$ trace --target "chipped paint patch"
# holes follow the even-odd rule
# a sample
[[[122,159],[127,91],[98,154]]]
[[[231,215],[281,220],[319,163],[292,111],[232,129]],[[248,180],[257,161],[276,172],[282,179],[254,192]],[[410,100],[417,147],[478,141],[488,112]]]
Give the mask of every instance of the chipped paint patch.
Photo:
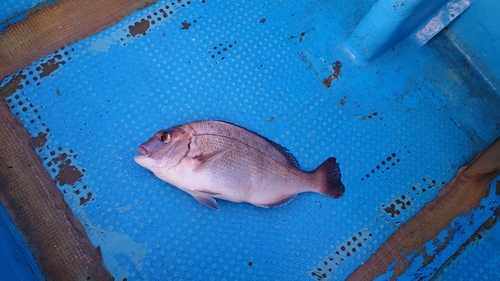
[[[490,183],[490,192],[487,198],[482,199],[478,207],[466,214],[456,217],[447,228],[441,231],[436,237],[429,240],[423,244],[423,249],[417,250],[410,253],[401,253],[405,260],[395,260],[396,266],[410,263],[408,267],[398,278],[402,280],[419,280],[431,278],[440,267],[459,250],[459,249],[488,219],[492,218],[500,203],[500,194],[496,193],[496,185],[500,183],[500,177],[498,177]],[[390,266],[385,274],[394,269]]]
[[[341,74],[341,70],[342,64],[340,61],[335,61],[332,66],[332,71],[334,72],[322,81],[323,84],[327,89],[330,88],[333,81],[338,80]]]
[[[182,25],[181,29],[184,30],[188,30],[191,26],[192,24],[187,22],[185,19],[182,23]]]
[[[107,52],[109,48],[113,45],[118,43],[120,40],[120,38],[126,37],[126,32],[122,30],[120,31],[116,31],[111,33],[106,36],[100,37],[91,43],[88,49],[91,52]]]
[[[128,27],[131,36],[135,37],[139,34],[146,35],[146,31],[148,30],[150,26],[150,22],[148,20],[144,19],[143,19],[140,21],[136,22]]]
[[[39,132],[37,135],[37,136],[31,138],[30,143],[30,145],[34,148],[40,148],[44,147],[47,142],[47,133]]]
[[[80,181],[83,177],[83,173],[76,167],[72,165],[71,166],[71,162],[69,159],[62,162],[58,165],[59,171],[59,173],[55,178],[57,182],[60,186],[65,185],[70,185],[74,184],[78,181]]]
[[[10,77],[12,78],[7,82],[4,83],[0,88],[0,97],[4,97],[5,98],[12,95],[17,91],[23,88],[23,82],[26,78],[26,74],[25,76],[22,71],[17,74]]]
[[[41,64],[40,68],[41,66],[40,78],[43,78],[49,75],[60,67],[60,65],[63,65],[67,62],[63,61],[59,61],[63,58],[62,57],[61,55],[55,55],[54,57],[50,59],[46,62]]]
[[[83,178],[85,174],[85,169],[80,169],[74,161],[78,158],[72,149],[67,152],[63,152],[61,147],[57,148],[58,154],[54,151],[50,152],[51,158],[44,158],[49,169],[54,175],[54,179],[58,187],[66,194],[68,193],[68,187],[71,187],[72,193],[76,195],[78,199],[79,205],[85,205],[89,202],[94,200],[92,191],[87,190],[87,185],[83,185]]]
[[[383,274],[375,278],[374,277],[374,281],[380,281],[387,280],[391,280],[391,279],[394,274],[394,269],[393,269],[396,264],[397,261],[393,261],[389,266],[387,271]]]
[[[107,52],[111,46],[119,44],[123,47],[127,45],[130,42],[145,35],[154,28],[161,26],[167,21],[164,20],[175,14],[179,9],[187,7],[190,3],[185,4],[179,1],[178,2],[174,2],[169,5],[163,6],[159,3],[153,5],[156,12],[152,14],[158,16],[155,18],[150,15],[146,15],[141,18],[133,20],[130,19],[125,21],[121,27],[115,31],[98,37],[90,43],[88,50],[91,52]],[[197,22],[194,20],[193,24]]]

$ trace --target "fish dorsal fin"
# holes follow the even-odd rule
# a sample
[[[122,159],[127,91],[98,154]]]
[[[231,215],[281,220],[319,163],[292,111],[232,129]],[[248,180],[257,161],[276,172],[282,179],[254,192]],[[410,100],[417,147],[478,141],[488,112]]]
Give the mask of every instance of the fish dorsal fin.
[[[297,160],[287,148],[279,144],[274,142],[267,138],[259,134],[240,126],[229,122],[223,121],[218,120],[217,122],[225,123],[242,129],[250,133],[255,135],[273,146],[284,156],[285,156],[289,163],[291,165],[296,168],[300,169],[300,166],[298,161]]]
[[[198,160],[198,165],[192,170],[195,170],[208,167],[213,161],[219,158],[226,153],[234,149],[234,147],[229,147],[223,149],[206,154],[202,154],[192,157],[193,160]]]
[[[263,138],[270,143],[277,149],[287,158],[291,165],[295,167],[296,168],[300,168],[299,162],[297,160],[289,150],[285,147],[266,138],[259,135],[259,136]]]
[[[198,202],[216,210],[219,210],[217,204],[216,200],[214,198],[207,194],[202,192],[194,191],[195,192],[190,192],[190,193]]]

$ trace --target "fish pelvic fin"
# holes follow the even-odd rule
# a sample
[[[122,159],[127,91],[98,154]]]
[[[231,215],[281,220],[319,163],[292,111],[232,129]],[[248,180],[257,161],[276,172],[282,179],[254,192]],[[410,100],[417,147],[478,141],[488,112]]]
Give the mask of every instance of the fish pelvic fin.
[[[234,149],[234,147],[228,147],[208,154],[194,156],[192,159],[198,161],[198,165],[192,170],[197,170],[201,168],[205,168],[209,166],[213,161],[219,158],[225,154],[226,153]]]
[[[320,182],[320,186],[317,192],[324,195],[334,198],[339,198],[345,193],[345,188],[341,181],[341,175],[340,171],[339,166],[334,157],[331,157],[326,160],[316,169],[312,173],[316,175]]]
[[[219,210],[216,200],[212,197],[208,195],[205,193],[195,191],[190,193],[198,202],[211,208],[217,210]]]

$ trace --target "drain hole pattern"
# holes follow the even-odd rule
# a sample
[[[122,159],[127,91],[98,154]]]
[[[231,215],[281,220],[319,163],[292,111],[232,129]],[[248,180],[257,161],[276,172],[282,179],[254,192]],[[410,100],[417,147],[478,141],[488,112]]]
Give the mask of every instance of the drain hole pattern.
[[[374,236],[366,230],[362,230],[354,234],[348,239],[343,243],[337,247],[336,251],[331,255],[325,259],[314,269],[309,273],[313,278],[319,281],[329,278],[331,273],[336,269],[343,263],[353,256],[357,252],[361,251],[361,248]]]
[[[398,156],[398,155],[401,151],[399,149],[398,153],[394,152],[389,155],[376,166],[367,173],[360,179],[363,181],[371,177],[377,176],[379,179],[381,176],[381,174],[383,174],[387,171],[394,167],[399,163],[401,162],[401,160]]]
[[[381,209],[388,215],[392,218],[396,218],[409,208],[416,199],[418,197],[423,193],[429,190],[434,188],[441,189],[445,184],[445,182],[438,183],[433,178],[427,177],[422,179],[422,182],[417,183],[411,186],[411,190],[409,190],[404,194],[395,199],[391,203],[387,204],[382,204]],[[394,223],[399,224],[399,220]]]
[[[28,68],[20,72],[18,76],[22,77],[15,93],[5,99],[10,108],[12,113],[23,123],[30,124],[30,132],[32,137],[30,142],[31,146],[35,149],[42,159],[45,166],[60,190],[67,195],[68,200],[76,201],[80,205],[85,205],[89,202],[94,200],[92,193],[83,183],[82,179],[86,170],[79,167],[76,160],[78,155],[71,149],[64,149],[60,146],[53,148],[50,143],[53,136],[50,129],[45,122],[41,113],[46,108],[43,106],[38,106],[34,105],[30,98],[25,95],[22,89],[26,87],[37,87],[45,79],[71,59],[70,53],[75,52],[74,48],[69,49],[64,47],[52,53],[52,55],[40,60]],[[60,91],[56,88],[54,95],[61,95]],[[72,188],[72,194],[68,193],[68,187]]]
[[[208,56],[209,54],[210,58],[214,60],[216,64],[218,64],[220,60],[224,60],[225,58],[225,54],[226,52],[234,47],[234,45],[238,44],[237,41],[229,42],[226,40],[222,43],[220,43],[214,46],[213,47],[212,49],[208,51]],[[207,63],[210,59],[206,59]]]

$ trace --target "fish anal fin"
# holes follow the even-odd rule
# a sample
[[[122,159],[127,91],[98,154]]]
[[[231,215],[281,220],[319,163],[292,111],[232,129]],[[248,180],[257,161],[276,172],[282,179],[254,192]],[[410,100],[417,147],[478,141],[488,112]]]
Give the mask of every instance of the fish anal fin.
[[[226,153],[234,149],[234,147],[229,147],[210,153],[197,155],[191,158],[198,161],[198,165],[196,166],[194,170],[207,167],[215,160],[219,158],[225,154]]]
[[[297,195],[293,194],[295,195],[283,196],[285,197],[281,198],[275,202],[267,204],[253,204],[257,206],[266,208],[283,206],[284,205],[291,201]]]
[[[204,194],[208,196],[214,197],[215,196],[220,195],[220,193],[212,192],[204,190],[195,190],[197,191]]]
[[[194,193],[190,193],[198,202],[207,206],[213,209],[218,210],[219,210],[217,204],[216,200],[212,197],[208,195],[201,192],[192,192]]]

